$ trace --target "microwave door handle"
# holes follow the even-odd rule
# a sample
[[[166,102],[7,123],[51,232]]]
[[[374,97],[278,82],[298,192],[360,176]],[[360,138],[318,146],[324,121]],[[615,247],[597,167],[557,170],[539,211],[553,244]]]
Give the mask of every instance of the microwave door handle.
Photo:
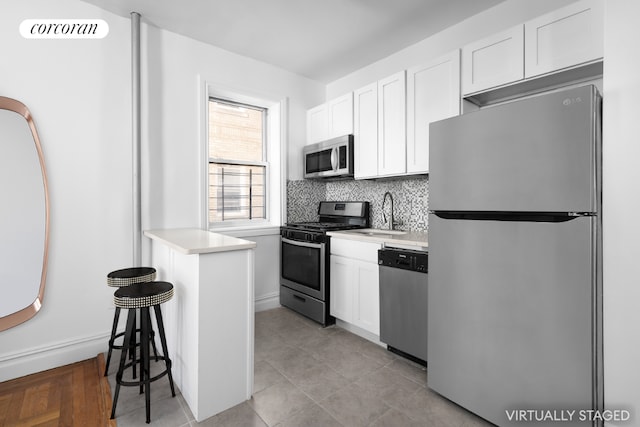
[[[331,162],[332,170],[336,171],[338,168],[338,149],[339,148],[335,147],[332,149],[331,158]]]

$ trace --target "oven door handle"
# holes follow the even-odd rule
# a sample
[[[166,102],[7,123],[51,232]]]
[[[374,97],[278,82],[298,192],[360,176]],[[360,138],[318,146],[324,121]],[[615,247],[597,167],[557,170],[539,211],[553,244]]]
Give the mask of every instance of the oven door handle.
[[[324,243],[318,243],[304,242],[291,240],[283,237],[282,236],[281,240],[283,243],[287,243],[296,246],[300,246],[312,248],[321,249],[324,245]]]

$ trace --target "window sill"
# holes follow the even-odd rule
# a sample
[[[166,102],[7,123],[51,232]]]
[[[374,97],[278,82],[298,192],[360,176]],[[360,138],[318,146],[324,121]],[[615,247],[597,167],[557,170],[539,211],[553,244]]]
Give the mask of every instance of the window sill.
[[[228,235],[241,238],[246,237],[270,235],[280,235],[280,225],[262,224],[261,225],[245,226],[223,227],[210,228],[209,231]]]

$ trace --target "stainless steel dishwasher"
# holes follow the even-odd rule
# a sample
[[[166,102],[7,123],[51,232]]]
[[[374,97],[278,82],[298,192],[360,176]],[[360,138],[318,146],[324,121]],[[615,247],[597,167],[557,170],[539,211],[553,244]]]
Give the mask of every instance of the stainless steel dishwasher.
[[[378,251],[380,300],[380,341],[388,345],[388,349],[426,365],[427,353],[427,286],[428,252],[393,248],[385,248]]]

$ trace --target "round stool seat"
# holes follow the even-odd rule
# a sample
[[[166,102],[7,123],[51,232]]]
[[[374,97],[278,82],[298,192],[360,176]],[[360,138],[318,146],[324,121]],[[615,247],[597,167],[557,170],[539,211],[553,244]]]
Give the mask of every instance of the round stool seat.
[[[132,268],[126,268],[110,272],[107,276],[107,285],[113,287],[125,287],[137,283],[150,282],[156,279],[156,269],[152,267],[136,267]]]
[[[172,283],[161,281],[155,281],[144,283],[136,283],[126,287],[122,287],[115,291],[114,296],[114,306],[125,309],[131,309],[149,307],[159,305],[172,299],[174,293],[174,289]]]

